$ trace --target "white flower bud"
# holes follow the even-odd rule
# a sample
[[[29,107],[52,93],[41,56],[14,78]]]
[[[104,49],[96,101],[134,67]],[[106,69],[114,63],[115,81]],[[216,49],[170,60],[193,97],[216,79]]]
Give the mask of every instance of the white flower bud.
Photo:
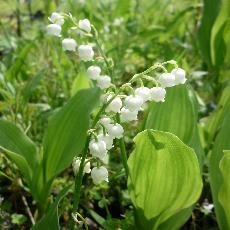
[[[74,158],[72,164],[73,169],[74,173],[74,174],[78,173],[81,161],[81,158],[77,157],[78,158]],[[82,172],[86,173],[90,173],[91,171],[90,166],[90,162],[87,162],[84,167],[84,171]]]
[[[91,172],[91,176],[93,180],[93,183],[97,185],[98,184],[99,184],[104,181],[108,182],[108,170],[103,166],[99,167],[94,167]]]
[[[125,99],[124,103],[127,109],[129,109],[131,111],[137,111],[141,110],[141,106],[142,106],[144,102],[142,98],[140,96],[136,95],[135,96],[131,95],[129,97],[128,95]]]
[[[48,26],[47,24],[46,30],[47,28],[47,33],[50,35],[55,36],[59,36],[61,32],[61,26],[56,24],[49,24]]]
[[[106,144],[105,142],[101,140],[95,141],[96,140],[91,140],[89,146],[90,152],[93,157],[96,157],[100,159],[103,159],[107,153]]]
[[[104,117],[102,117],[99,121],[99,123],[103,125],[105,128],[110,124],[112,123],[112,122],[111,118],[110,118],[106,116]]]
[[[49,19],[52,23],[60,25],[60,26],[64,24],[64,20],[63,16],[56,12],[53,12],[51,15],[51,17]]]
[[[94,52],[91,46],[89,45],[81,45],[78,47],[79,57],[80,59],[84,61],[89,61],[93,59],[94,53]]]
[[[185,83],[187,79],[186,78],[186,74],[184,70],[180,68],[175,68],[177,69],[173,69],[171,72],[175,77],[175,85],[182,84],[184,84]]]
[[[173,74],[169,73],[164,73],[160,75],[159,80],[160,83],[163,88],[175,86],[175,76]]]
[[[100,89],[105,89],[109,87],[110,87],[111,83],[111,78],[109,76],[105,75],[103,76],[101,76],[97,78],[97,83],[98,87],[102,88]]]
[[[137,120],[138,111],[130,111],[130,110],[123,107],[121,110],[121,120],[124,122],[128,122],[132,121]]]
[[[97,138],[99,139],[97,140],[104,141],[106,144],[106,149],[109,150],[113,147],[113,137],[112,137],[107,134],[105,135],[102,133],[103,134],[99,134]]]
[[[150,89],[146,87],[140,87],[135,90],[135,94],[139,96],[143,99],[143,102],[145,102],[149,100],[150,96]]]
[[[150,99],[151,101],[160,102],[160,101],[164,102],[165,100],[166,90],[164,88],[160,87],[154,87],[150,89]]]
[[[69,51],[75,51],[77,46],[77,44],[75,40],[71,38],[66,38],[62,40],[62,47],[64,51],[68,50]]]
[[[98,66],[90,66],[87,70],[87,74],[89,79],[94,80],[98,80],[96,79],[100,76],[101,70],[102,69]]]
[[[79,20],[79,28],[83,30],[88,33],[90,33],[91,29],[91,25],[89,20],[87,19],[82,19],[84,20]]]
[[[122,106],[122,101],[119,97],[115,97],[110,103],[107,107],[106,110],[106,112],[110,112],[119,113]],[[110,96],[107,98],[107,102],[108,101],[110,100],[112,96]]]
[[[107,127],[106,128],[109,135],[110,136],[114,138],[118,138],[119,139],[123,136],[124,130],[122,126],[120,124],[116,123],[115,125],[111,124],[107,125]]]

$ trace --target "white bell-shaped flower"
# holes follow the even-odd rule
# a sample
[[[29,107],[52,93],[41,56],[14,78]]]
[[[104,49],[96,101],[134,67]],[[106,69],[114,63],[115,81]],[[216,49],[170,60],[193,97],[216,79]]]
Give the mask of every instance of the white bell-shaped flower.
[[[87,19],[82,19],[84,20],[79,20],[79,28],[83,30],[88,33],[90,33],[91,29],[91,24],[89,20]]]
[[[115,97],[109,104],[106,109],[106,112],[110,112],[119,113],[122,106],[122,101],[119,97]],[[107,102],[108,101],[110,100],[112,96],[110,96],[107,98]]]
[[[64,51],[75,51],[77,46],[77,44],[75,40],[71,38],[66,38],[62,40],[62,47]]]
[[[50,17],[49,19],[52,23],[60,25],[60,26],[64,24],[64,17],[60,14],[56,12],[53,12]]]
[[[160,83],[163,88],[175,86],[175,76],[171,73],[164,73],[160,75],[159,80]]]
[[[101,124],[106,128],[109,124],[113,123],[112,122],[111,118],[110,118],[106,116],[102,117],[99,121],[100,125]]]
[[[46,30],[47,28],[47,33],[50,35],[55,36],[59,36],[61,32],[61,30],[62,30],[60,25],[56,24],[49,24],[48,26],[47,24]]]
[[[92,60],[94,56],[94,52],[92,48],[92,46],[88,45],[80,45],[78,48],[79,58],[84,61],[88,61]]]
[[[104,163],[102,164],[108,165],[109,161],[109,154],[105,154],[107,155],[102,159],[100,160]]]
[[[106,125],[108,126],[106,128],[109,135],[110,136],[114,138],[118,138],[119,139],[123,136],[124,130],[122,126],[120,124],[116,123],[115,125],[113,124]]]
[[[102,133],[97,136],[98,140],[104,141],[106,144],[106,149],[109,150],[113,147],[113,137],[112,137],[107,134],[103,135],[105,134]]]
[[[137,120],[138,111],[137,110],[131,111],[128,109],[124,107],[121,109],[121,120],[124,122],[128,122],[132,121]]]
[[[166,91],[164,88],[160,87],[154,87],[150,89],[150,100],[152,101],[159,102],[163,102],[165,101]]]
[[[94,80],[98,80],[96,79],[100,76],[101,70],[102,69],[98,66],[90,66],[87,70],[87,74],[89,79]]]
[[[75,175],[76,174],[78,173],[81,161],[81,158],[77,157],[78,158],[74,158],[72,164],[73,170]],[[90,173],[91,172],[90,163],[91,162],[87,162],[84,167],[84,171],[82,172],[86,173]]]
[[[89,144],[89,146],[90,152],[92,156],[100,159],[103,159],[107,153],[106,144],[106,142],[101,140],[95,141],[96,140],[91,140]]]
[[[101,76],[97,78],[97,83],[98,87],[102,88],[100,89],[105,89],[110,87],[111,85],[111,78],[109,76],[105,75],[103,76]]]
[[[185,83],[187,79],[186,78],[186,73],[183,69],[179,68],[176,68],[171,71],[171,72],[175,77],[175,85],[182,84],[184,84]]]
[[[140,88],[136,88],[135,93],[136,95],[140,96],[143,100],[143,102],[145,102],[149,100],[150,98],[150,89],[146,87],[138,87]]]
[[[103,166],[99,166],[101,167],[94,167],[91,172],[91,176],[93,180],[93,183],[97,185],[98,184],[99,184],[104,181],[108,182],[108,170]]]
[[[141,106],[142,106],[144,102],[142,98],[140,96],[136,95],[135,96],[131,95],[129,97],[128,95],[125,99],[124,103],[127,109],[129,109],[131,111],[137,111],[141,110]]]

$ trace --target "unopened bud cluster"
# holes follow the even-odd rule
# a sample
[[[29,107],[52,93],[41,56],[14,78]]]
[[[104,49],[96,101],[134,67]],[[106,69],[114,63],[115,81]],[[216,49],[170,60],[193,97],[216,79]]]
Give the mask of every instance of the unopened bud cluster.
[[[124,128],[120,123],[130,122],[138,120],[138,113],[143,110],[145,104],[152,101],[157,102],[164,102],[166,95],[166,88],[186,83],[186,74],[184,70],[178,67],[175,61],[172,60],[167,62],[153,66],[141,73],[134,75],[132,79],[118,88],[112,84],[112,80],[110,76],[102,74],[102,70],[100,66],[96,64],[88,67],[86,72],[89,80],[90,80],[104,92],[101,101],[104,105],[105,109],[93,130],[89,131],[91,139],[89,143],[89,152],[92,159],[97,162],[97,166],[90,169],[90,161],[86,160],[87,163],[84,164],[84,173],[90,173],[94,183],[98,184],[104,181],[108,181],[108,172],[105,166],[108,162],[108,151],[112,149],[113,147],[114,140],[122,138],[124,134]],[[59,36],[61,32],[61,26],[64,22],[64,18],[59,13],[53,13],[49,19],[53,23],[47,26],[48,33],[55,36]],[[87,45],[80,45],[78,48],[78,53],[81,61],[88,61],[93,60],[94,52],[91,46]],[[76,51],[77,45],[73,38],[65,38],[62,42],[63,51]],[[91,24],[88,19],[79,20],[78,28],[86,33],[91,33]],[[75,173],[77,173],[79,169],[81,160],[79,157],[73,160],[73,168]],[[157,68],[163,69],[165,73],[161,73],[158,77],[148,76]],[[174,65],[174,69],[172,71],[168,72],[164,66],[164,64],[170,64]],[[135,83],[138,87],[133,88],[132,84]],[[144,85],[144,80],[151,84]],[[147,87],[147,85],[152,85],[152,87]]]

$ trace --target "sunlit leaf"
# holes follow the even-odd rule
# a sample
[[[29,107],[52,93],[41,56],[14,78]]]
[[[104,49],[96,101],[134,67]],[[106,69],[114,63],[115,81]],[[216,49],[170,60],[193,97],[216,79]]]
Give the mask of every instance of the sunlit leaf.
[[[140,228],[151,230],[152,229],[156,229],[165,221],[182,210],[189,207],[196,202],[201,192],[202,187],[202,183],[198,161],[195,153],[191,148],[187,146],[177,137],[173,134],[159,131],[145,130],[137,135],[134,140],[135,144],[135,149],[129,158],[128,162],[130,173],[128,181],[128,186],[132,201],[136,209],[137,217],[137,223]]]
[[[72,86],[71,90],[71,94],[72,96],[76,94],[79,91],[83,89],[91,88],[90,87],[90,80],[87,78],[86,73],[82,73],[84,72],[80,73],[79,73],[75,79]]]
[[[183,142],[187,143],[191,140],[193,133],[194,129],[194,125],[196,122],[196,114],[194,110],[193,103],[190,97],[186,85],[179,85],[172,88],[167,89],[166,99],[164,103],[154,103],[151,107],[146,121],[145,128],[148,129],[154,129],[163,131],[167,131],[172,133],[179,137]]]

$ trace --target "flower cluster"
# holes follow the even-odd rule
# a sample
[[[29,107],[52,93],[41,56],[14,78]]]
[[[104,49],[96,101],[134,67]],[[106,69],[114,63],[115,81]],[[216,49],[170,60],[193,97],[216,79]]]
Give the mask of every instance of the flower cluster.
[[[56,12],[54,12],[49,19],[52,24],[47,25],[47,32],[49,35],[56,36],[61,36],[62,27],[61,26],[63,25],[65,21],[64,16]],[[94,56],[94,52],[92,46],[88,44],[82,44],[78,46],[78,54],[80,59],[84,61],[88,61],[92,60]],[[77,47],[77,42],[72,38],[64,38],[62,41],[62,47],[64,51],[76,51]],[[82,19],[84,20],[79,20],[78,24],[74,24],[79,30],[80,33],[90,33],[91,31],[91,24],[89,20],[87,19]]]
[[[112,84],[112,80],[110,76],[101,74],[102,72],[101,67],[95,64],[88,67],[87,72],[88,78],[98,86],[104,93],[101,99],[104,108],[96,125],[89,133],[91,139],[89,142],[89,152],[91,156],[84,165],[84,173],[91,173],[94,184],[98,184],[104,181],[108,181],[108,172],[105,166],[108,162],[108,151],[112,149],[114,140],[122,138],[124,133],[124,129],[120,123],[136,121],[138,118],[138,113],[143,110],[145,104],[152,101],[157,102],[164,102],[166,95],[166,88],[186,83],[186,74],[184,70],[178,67],[175,61],[172,60],[167,62],[151,66],[150,68],[141,73],[134,75],[132,79],[118,88]],[[47,26],[48,33],[55,36],[59,36],[61,32],[61,26],[64,22],[64,18],[59,13],[53,13],[49,19],[53,23]],[[91,61],[95,53],[90,45],[80,45],[78,48],[78,53],[81,61]],[[63,51],[75,51],[77,47],[76,41],[72,38],[65,38],[62,42]],[[83,19],[78,22],[77,28],[86,33],[90,33],[92,25],[88,19]],[[73,169],[76,174],[79,170],[81,158],[76,158],[73,162]],[[157,69],[165,71],[156,77],[152,76],[152,72]],[[174,67],[169,73],[163,65],[170,64],[174,66]],[[97,162],[97,166],[91,169],[90,166],[90,160],[93,160]],[[151,84],[144,85],[144,80]],[[133,87],[133,83],[139,86],[134,88]],[[105,55],[102,55],[105,60]],[[152,87],[146,87],[150,85]]]
[[[127,88],[131,90],[131,94],[125,95],[121,91],[117,94],[112,90],[111,83],[111,77],[105,76],[110,80],[98,80],[100,79],[104,79],[104,76],[100,76],[101,70],[99,66],[90,66],[87,71],[88,78],[96,82],[97,86],[101,88],[102,90],[106,90],[106,94],[102,96],[102,101],[106,104],[106,108],[102,117],[98,122],[98,127],[103,127],[98,132],[98,134],[94,132],[94,135],[89,145],[89,150],[92,157],[97,159],[105,165],[105,161],[108,157],[108,151],[113,147],[113,143],[114,139],[118,139],[123,137],[124,130],[121,124],[116,122],[116,115],[119,114],[122,122],[129,122],[134,121],[138,119],[138,113],[143,110],[143,105],[149,101],[161,102],[165,102],[166,92],[166,88],[169,87],[175,86],[179,84],[184,84],[186,80],[186,75],[184,70],[180,68],[176,67],[169,73],[165,73],[161,74],[156,82],[155,86],[151,88],[146,87],[142,85],[134,90],[129,82],[120,87],[121,90]],[[108,173],[104,173],[105,174],[100,174],[100,180],[94,179],[92,180],[97,184],[102,181],[108,181]],[[145,77],[145,75],[139,75],[136,80],[140,80],[142,76]],[[103,172],[107,169],[102,166],[103,168]],[[93,179],[96,176],[92,175]]]

